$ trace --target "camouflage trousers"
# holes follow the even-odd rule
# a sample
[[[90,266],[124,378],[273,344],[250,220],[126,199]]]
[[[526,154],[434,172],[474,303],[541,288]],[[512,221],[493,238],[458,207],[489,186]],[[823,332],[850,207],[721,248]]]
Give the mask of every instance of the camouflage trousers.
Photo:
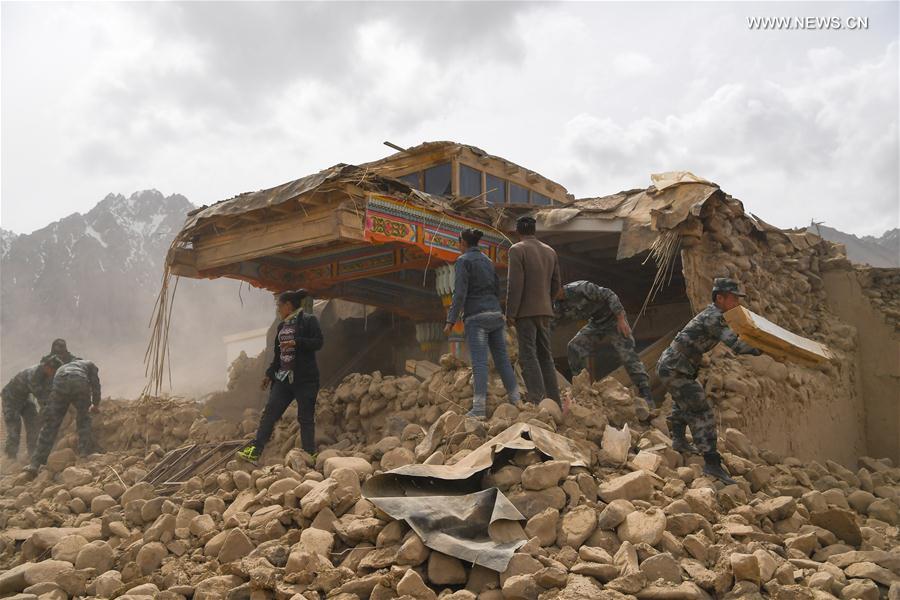
[[[91,416],[89,411],[91,404],[91,390],[88,380],[76,377],[54,379],[53,387],[43,415],[43,424],[31,462],[35,466],[44,465],[56,441],[59,430],[71,404],[75,409],[76,428],[78,435],[78,450],[80,454],[87,454],[94,450],[94,444],[91,426]]]
[[[8,394],[2,397],[2,413],[6,435],[5,452],[8,457],[13,459],[17,457],[20,445],[22,425],[24,421],[26,436],[26,445],[29,455],[35,450],[40,428],[40,420],[36,404],[29,395],[22,399],[13,397]]]
[[[594,326],[589,323],[580,330],[569,342],[567,348],[568,360],[571,371],[573,377],[587,367],[588,359],[597,352],[603,344],[608,344],[614,349],[632,382],[642,394],[650,391],[650,382],[648,374],[635,349],[635,342],[633,337],[623,337],[615,326],[602,328]]]
[[[667,420],[673,438],[684,437],[686,432],[686,427],[690,428],[694,443],[700,453],[704,454],[717,451],[717,426],[713,411],[705,395],[704,389],[696,379],[663,367],[658,367],[658,373],[662,382],[672,397],[674,405],[671,414]]]

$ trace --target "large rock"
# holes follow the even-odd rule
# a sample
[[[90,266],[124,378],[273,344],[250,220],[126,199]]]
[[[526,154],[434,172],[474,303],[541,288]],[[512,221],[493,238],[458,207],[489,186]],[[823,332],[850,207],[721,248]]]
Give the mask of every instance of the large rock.
[[[415,463],[415,456],[412,451],[404,447],[397,447],[386,452],[381,458],[380,463],[383,470],[387,471],[411,464]]]
[[[90,510],[94,515],[99,516],[103,514],[108,509],[118,505],[118,502],[108,494],[102,494],[93,498],[90,504]]]
[[[733,574],[736,581],[749,581],[759,583],[761,578],[759,565],[756,556],[752,554],[732,553],[729,558]]]
[[[556,486],[569,474],[571,464],[567,461],[552,460],[528,466],[522,473],[522,484],[525,489],[530,490],[541,490]]]
[[[305,494],[301,500],[301,512],[304,517],[310,519],[314,518],[322,508],[331,507],[332,497],[339,484],[334,479],[328,478],[316,484],[309,492]]]
[[[666,515],[660,509],[652,508],[645,511],[635,511],[628,514],[617,530],[617,534],[620,540],[628,541],[634,544],[639,544],[643,543],[653,546],[657,545],[661,539],[667,523]]]
[[[712,489],[708,488],[696,488],[687,490],[682,497],[688,504],[694,512],[698,513],[710,522],[715,522],[717,518],[718,501],[716,492]]]
[[[885,498],[873,501],[867,508],[867,512],[869,517],[883,521],[891,525],[896,525],[900,524],[900,511],[895,503]]]
[[[191,521],[189,525],[189,532],[195,536],[201,538],[216,530],[216,525],[214,520],[210,514],[203,514],[195,517]]]
[[[557,530],[560,516],[558,510],[553,508],[548,508],[527,520],[525,531],[529,538],[537,537],[541,545],[545,547],[553,545],[557,539]]]
[[[598,527],[601,529],[614,530],[618,525],[622,523],[627,515],[635,510],[634,506],[630,501],[622,499],[617,499],[609,503],[601,512],[598,518]]]
[[[779,521],[790,517],[796,510],[797,503],[795,499],[789,496],[782,496],[766,500],[758,504],[755,508],[756,513],[762,517],[766,517],[773,521]]]
[[[560,510],[564,508],[566,504],[566,494],[560,487],[554,487],[539,491],[533,490],[525,490],[509,494],[508,498],[527,520],[539,513],[549,508]]]
[[[93,481],[93,476],[90,470],[80,467],[71,466],[65,468],[59,475],[60,481],[69,489],[88,484]]]
[[[142,482],[133,485],[125,490],[119,499],[120,503],[123,507],[132,501],[140,499],[146,500],[150,500],[156,495],[153,486],[146,482]]]
[[[644,560],[640,565],[640,569],[650,583],[660,579],[669,583],[678,584],[682,583],[682,576],[680,567],[671,554],[665,552],[650,557]]]
[[[160,541],[166,544],[175,537],[176,521],[175,515],[166,513],[159,515],[150,527],[145,530],[143,538],[145,542]]]
[[[830,531],[850,545],[858,547],[862,542],[862,535],[853,513],[847,510],[836,508],[831,508],[821,511],[811,512],[810,521],[815,525],[821,527]]]
[[[465,584],[467,580],[466,572],[462,563],[459,559],[434,551],[430,553],[427,570],[428,578],[431,583],[439,586],[446,585],[458,585]]]
[[[237,560],[249,554],[254,548],[253,544],[244,532],[239,528],[233,528],[227,532],[224,542],[219,550],[217,557],[219,562],[223,564]]]
[[[581,505],[566,513],[562,518],[557,543],[559,547],[569,546],[576,549],[580,547],[594,531],[597,526],[597,514],[594,508],[587,505]]]
[[[0,573],[0,594],[12,594],[23,591],[26,587],[45,582],[54,582],[66,575],[74,572],[73,564],[64,561],[54,560],[46,560],[39,562],[29,562]]]
[[[425,585],[418,573],[412,569],[408,569],[397,584],[397,594],[401,596],[410,596],[416,600],[436,600],[437,596],[435,592]]]
[[[122,576],[117,570],[111,570],[101,574],[94,580],[93,584],[95,589],[96,595],[102,598],[115,598],[123,586]]]
[[[165,545],[160,542],[150,542],[142,546],[138,552],[135,561],[142,575],[149,575],[158,569],[167,555],[168,551]]]
[[[528,554],[520,552],[514,554],[510,560],[505,571],[499,574],[499,579],[501,586],[511,577],[528,574],[534,574],[543,568],[543,564],[539,561]]]
[[[86,506],[90,506],[94,498],[103,494],[103,492],[99,487],[88,485],[80,485],[69,490],[69,492],[73,498],[79,498]]]
[[[82,547],[88,544],[88,540],[82,536],[77,534],[73,534],[62,537],[52,548],[51,555],[54,560],[65,561],[74,564],[78,554]]]
[[[604,599],[603,592],[594,580],[589,577],[575,574],[569,574],[565,587],[554,596],[554,600],[599,600]]]
[[[891,571],[872,562],[861,562],[849,566],[844,570],[847,576],[853,578],[862,578],[869,579],[886,587],[890,587],[893,583],[900,583],[900,577]]]
[[[114,553],[112,548],[107,542],[98,540],[84,545],[79,551],[75,563],[75,568],[79,570],[89,568],[95,569],[98,573],[102,573],[111,569],[114,563]]]
[[[653,490],[653,480],[651,475],[645,471],[640,470],[615,478],[600,485],[598,491],[598,495],[604,502],[609,503],[617,499],[632,500],[648,500],[652,496]]]
[[[545,590],[536,582],[533,574],[525,574],[511,577],[504,582],[502,586],[502,597],[506,600],[538,600],[538,596]]]
[[[357,473],[360,479],[362,479],[373,472],[372,465],[365,459],[358,457],[331,457],[326,460],[324,464],[324,474],[326,478],[331,476],[332,471],[341,468],[347,468],[351,469]]]
[[[75,451],[71,448],[63,448],[49,454],[45,467],[52,473],[59,473],[76,462],[77,458]]]
[[[417,566],[425,562],[428,558],[431,551],[415,533],[410,533],[401,545],[397,557],[397,565]]]
[[[245,490],[240,492],[226,509],[222,513],[222,517],[223,521],[227,520],[232,516],[240,512],[246,512],[247,510],[253,503],[257,494],[257,490]]]
[[[224,575],[204,579],[196,585],[192,598],[195,600],[220,600],[225,599],[229,590],[242,584],[244,580],[235,575]]]
[[[299,549],[307,552],[316,553],[326,557],[329,557],[334,545],[334,534],[320,529],[308,528],[310,529],[303,530],[300,536]]]

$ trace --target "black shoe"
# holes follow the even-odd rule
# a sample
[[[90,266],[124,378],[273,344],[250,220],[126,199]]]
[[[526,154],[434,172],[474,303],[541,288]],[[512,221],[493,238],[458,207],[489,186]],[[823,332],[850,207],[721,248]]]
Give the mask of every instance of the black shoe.
[[[733,485],[738,483],[732,479],[721,463],[721,456],[716,452],[711,452],[704,455],[705,464],[703,468],[704,473],[719,480],[727,485]]]
[[[699,450],[684,437],[675,437],[673,441],[672,447],[674,451],[684,454],[699,454]]]
[[[651,394],[650,390],[644,390],[640,392],[640,396],[647,402],[648,408],[652,411],[658,408]]]

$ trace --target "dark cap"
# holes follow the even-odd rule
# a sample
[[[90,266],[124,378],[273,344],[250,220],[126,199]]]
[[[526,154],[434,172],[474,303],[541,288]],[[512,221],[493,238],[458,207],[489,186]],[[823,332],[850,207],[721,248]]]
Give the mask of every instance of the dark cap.
[[[67,347],[66,339],[58,338],[52,342],[51,347],[60,347],[60,346],[64,348]]]
[[[738,283],[732,279],[728,278],[715,278],[714,281],[713,292],[731,293],[742,298],[747,295],[739,291]]]

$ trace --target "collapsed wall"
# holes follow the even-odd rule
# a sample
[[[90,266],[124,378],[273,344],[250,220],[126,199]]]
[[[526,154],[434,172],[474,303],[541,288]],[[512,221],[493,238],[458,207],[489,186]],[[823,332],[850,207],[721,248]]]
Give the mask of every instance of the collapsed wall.
[[[748,295],[744,303],[753,311],[791,331],[829,346],[836,357],[831,363],[814,368],[775,361],[768,357],[735,357],[721,346],[705,360],[706,366],[700,378],[716,407],[721,425],[739,428],[759,445],[804,459],[831,459],[850,466],[869,449],[866,421],[868,406],[857,367],[859,339],[858,329],[830,310],[824,277],[831,271],[845,272],[849,266],[840,248],[812,234],[785,232],[748,216],[740,202],[719,191],[706,201],[699,215],[690,217],[676,228],[682,236],[682,260],[688,296],[696,312],[709,303],[713,278],[725,276],[738,280]]]
[[[869,451],[875,455],[893,457],[896,461],[900,455],[900,346],[897,341],[900,336],[900,269],[857,268],[836,269],[826,272],[824,279],[829,310],[857,330],[856,340],[858,351],[856,356],[857,390],[866,401],[866,430]]]

